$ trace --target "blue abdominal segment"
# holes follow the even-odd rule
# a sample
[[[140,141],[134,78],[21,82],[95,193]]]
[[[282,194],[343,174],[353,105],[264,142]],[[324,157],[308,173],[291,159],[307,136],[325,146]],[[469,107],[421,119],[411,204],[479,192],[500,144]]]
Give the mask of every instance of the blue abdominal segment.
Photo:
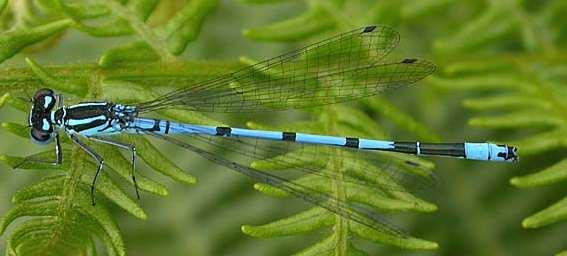
[[[494,161],[517,161],[517,156],[515,156],[515,152],[511,152],[515,149],[509,147],[505,145],[499,145],[492,143],[465,143],[465,150],[466,158],[475,160]]]

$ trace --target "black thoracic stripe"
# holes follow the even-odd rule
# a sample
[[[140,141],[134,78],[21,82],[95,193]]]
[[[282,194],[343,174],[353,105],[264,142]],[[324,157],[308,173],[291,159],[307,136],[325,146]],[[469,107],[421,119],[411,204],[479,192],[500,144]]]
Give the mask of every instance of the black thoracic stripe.
[[[357,148],[359,147],[359,139],[357,138],[346,138],[346,142],[345,145],[346,147]]]
[[[165,132],[163,133],[168,134],[169,133],[170,125],[170,121],[166,121],[166,123]]]
[[[81,132],[81,131],[90,129],[96,127],[100,126],[106,123],[109,120],[95,120],[90,122],[76,125],[69,127],[73,130],[77,132]]]
[[[459,157],[465,157],[465,147],[464,143],[420,143],[420,153],[423,155],[439,155]]]
[[[160,131],[160,121],[162,121],[158,119],[154,119],[154,125],[151,129],[151,131]]]
[[[66,118],[69,119],[74,119],[78,120],[90,118],[97,116],[105,115],[106,117],[110,113],[109,109],[111,108],[111,104],[106,104],[104,105],[87,105],[78,107],[68,108],[66,112]]]
[[[296,139],[296,133],[294,132],[283,132],[282,139],[284,141],[295,141]]]
[[[216,135],[219,136],[227,136],[227,137],[231,136],[231,130],[233,130],[229,127],[217,127],[216,130]]]
[[[63,116],[65,113],[63,109],[62,108],[57,110],[56,109],[55,116],[55,120],[52,120],[52,122],[57,122],[62,121],[63,117]],[[59,124],[61,123],[56,123]]]

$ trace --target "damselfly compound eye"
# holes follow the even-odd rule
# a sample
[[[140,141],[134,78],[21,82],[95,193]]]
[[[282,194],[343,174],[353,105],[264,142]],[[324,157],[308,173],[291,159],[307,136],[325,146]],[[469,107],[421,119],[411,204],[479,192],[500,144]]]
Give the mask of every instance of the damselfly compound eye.
[[[44,88],[37,90],[33,97],[34,101],[40,98],[47,96],[53,96],[54,94],[53,90],[47,88]]]
[[[56,100],[54,92],[50,89],[45,88],[37,91],[33,97],[34,107],[35,108],[39,110],[50,111],[55,105]]]
[[[36,129],[31,129],[30,136],[31,134],[32,141],[37,142],[35,143],[43,144],[48,143],[51,138],[51,134],[50,132]]]

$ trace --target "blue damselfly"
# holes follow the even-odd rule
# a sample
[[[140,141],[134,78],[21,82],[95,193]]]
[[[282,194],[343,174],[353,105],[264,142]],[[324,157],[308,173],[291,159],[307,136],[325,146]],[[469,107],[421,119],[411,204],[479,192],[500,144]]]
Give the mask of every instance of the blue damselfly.
[[[386,224],[378,215],[361,205],[348,203],[333,196],[302,185],[289,178],[267,172],[247,161],[264,159],[294,150],[300,150],[302,154],[289,154],[271,159],[283,169],[291,169],[307,174],[334,179],[334,173],[322,171],[319,167],[298,165],[300,161],[323,154],[333,157],[340,152],[345,168],[364,168],[364,163],[349,160],[349,156],[364,156],[376,163],[380,163],[379,152],[393,152],[417,155],[443,156],[488,161],[502,161],[509,162],[518,160],[515,147],[490,143],[432,143],[388,141],[363,138],[329,136],[285,131],[257,130],[182,123],[143,117],[157,110],[173,108],[204,112],[226,113],[257,112],[304,108],[349,101],[374,95],[384,90],[414,83],[433,73],[437,67],[429,61],[410,58],[388,63],[382,62],[388,53],[398,45],[399,34],[390,28],[382,26],[367,26],[328,39],[211,80],[185,86],[156,98],[152,101],[126,105],[112,102],[86,102],[68,106],[64,105],[62,95],[48,89],[39,89],[32,98],[33,105],[30,112],[31,139],[41,144],[55,140],[56,156],[55,164],[62,164],[60,133],[64,132],[75,143],[95,159],[98,165],[91,187],[92,204],[95,205],[96,180],[104,165],[104,159],[82,140],[90,140],[122,148],[131,151],[132,177],[139,198],[138,189],[134,174],[136,159],[136,147],[110,139],[112,135],[125,133],[144,134],[167,141],[187,149],[213,162],[245,175],[256,181],[270,185],[365,226],[398,235],[404,234]],[[219,149],[235,152],[236,157],[224,156],[213,153]],[[364,181],[346,177],[345,182],[364,185]],[[383,184],[382,190],[397,189],[393,184]]]

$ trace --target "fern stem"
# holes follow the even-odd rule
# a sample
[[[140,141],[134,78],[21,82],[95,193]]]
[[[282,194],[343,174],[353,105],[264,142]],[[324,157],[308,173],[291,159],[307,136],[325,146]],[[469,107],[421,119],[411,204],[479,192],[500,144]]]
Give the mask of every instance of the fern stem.
[[[81,172],[82,168],[82,162],[83,160],[80,154],[78,146],[75,146],[70,157],[71,161],[71,167],[67,173],[61,197],[60,197],[57,211],[58,223],[51,232],[49,240],[41,251],[46,255],[49,255],[54,252],[54,248],[61,242],[62,236],[65,231],[64,229],[73,218],[72,216],[68,216],[73,206],[75,192],[79,185],[82,174]]]
[[[336,220],[334,228],[335,234],[335,256],[344,256],[348,255],[348,247],[349,243],[348,239],[349,225],[348,220],[339,215],[335,215]],[[338,151],[336,157],[332,159],[328,167],[337,172],[336,179],[333,180],[333,184],[334,196],[341,201],[347,201],[347,193],[344,181],[344,175],[342,165],[342,160],[341,151],[338,149],[328,149]],[[336,127],[336,116],[337,114],[334,106],[329,106],[327,109],[328,118],[325,124],[327,131],[331,134],[335,134]]]

